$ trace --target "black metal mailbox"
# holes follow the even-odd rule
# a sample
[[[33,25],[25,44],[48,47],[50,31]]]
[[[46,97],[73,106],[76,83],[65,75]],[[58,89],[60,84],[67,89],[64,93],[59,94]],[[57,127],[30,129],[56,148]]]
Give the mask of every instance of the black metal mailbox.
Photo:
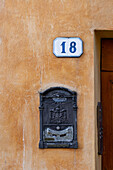
[[[78,148],[77,137],[77,96],[76,92],[74,92],[66,88],[60,87],[52,87],[41,93],[40,94],[40,108],[39,106],[40,112],[40,137],[39,148]]]

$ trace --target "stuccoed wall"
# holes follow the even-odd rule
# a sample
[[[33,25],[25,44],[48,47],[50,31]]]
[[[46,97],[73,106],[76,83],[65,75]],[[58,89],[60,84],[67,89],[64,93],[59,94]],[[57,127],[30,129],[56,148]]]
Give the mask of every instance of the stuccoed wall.
[[[0,3],[0,168],[8,170],[11,169],[22,170],[68,170],[72,169],[83,170],[91,170],[96,169],[97,159],[98,159],[95,140],[96,133],[94,105],[94,29],[107,30],[113,30],[113,0],[97,0],[93,1],[89,0],[22,0],[1,0]],[[78,93],[78,111],[77,115],[78,135],[78,143],[79,147],[77,150],[73,149],[48,149],[40,150],[38,146],[39,138],[39,128],[40,124],[39,117],[39,92],[54,86],[63,86],[75,91]],[[52,52],[52,46],[53,40],[57,37],[80,37],[84,43],[84,54],[79,58],[56,58]]]

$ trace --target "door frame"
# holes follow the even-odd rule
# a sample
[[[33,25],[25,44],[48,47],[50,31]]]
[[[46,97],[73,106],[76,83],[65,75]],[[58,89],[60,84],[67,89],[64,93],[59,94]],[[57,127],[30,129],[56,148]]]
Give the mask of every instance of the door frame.
[[[113,38],[113,30],[94,30],[94,110],[95,116],[94,114],[95,119],[94,122],[95,130],[94,143],[95,151],[94,155],[95,159],[95,170],[102,170],[102,156],[100,155],[98,155],[98,139],[97,122],[97,106],[98,102],[100,102],[102,98],[101,93],[101,70],[102,62],[101,64],[102,59],[101,42],[103,38],[106,39]]]

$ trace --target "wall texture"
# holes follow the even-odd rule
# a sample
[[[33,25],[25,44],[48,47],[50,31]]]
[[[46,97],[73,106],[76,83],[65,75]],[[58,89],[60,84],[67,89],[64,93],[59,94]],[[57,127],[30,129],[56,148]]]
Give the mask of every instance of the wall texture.
[[[61,170],[90,170],[97,169],[96,166],[97,153],[95,141],[95,134],[96,130],[95,123],[94,98],[94,29],[107,30],[113,30],[113,0],[93,0],[37,0],[0,0],[0,169],[10,170]],[[54,86],[63,86],[75,91],[78,93],[78,114],[78,143],[79,147],[77,150],[73,149],[48,149],[40,150],[38,146],[39,138],[39,128],[40,124],[39,117],[39,92]],[[52,44],[54,39],[61,36],[62,37],[80,37],[84,43],[84,54],[79,58],[56,58],[52,52]]]

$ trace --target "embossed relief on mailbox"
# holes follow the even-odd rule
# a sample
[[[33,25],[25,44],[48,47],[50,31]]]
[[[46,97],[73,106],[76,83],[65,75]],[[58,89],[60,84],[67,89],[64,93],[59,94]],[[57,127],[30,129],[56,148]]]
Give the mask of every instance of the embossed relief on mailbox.
[[[76,92],[74,92],[68,89],[61,87],[53,87],[49,89],[48,89],[40,94],[40,108],[39,106],[40,112],[40,137],[39,148],[78,148],[77,137],[77,96]]]

